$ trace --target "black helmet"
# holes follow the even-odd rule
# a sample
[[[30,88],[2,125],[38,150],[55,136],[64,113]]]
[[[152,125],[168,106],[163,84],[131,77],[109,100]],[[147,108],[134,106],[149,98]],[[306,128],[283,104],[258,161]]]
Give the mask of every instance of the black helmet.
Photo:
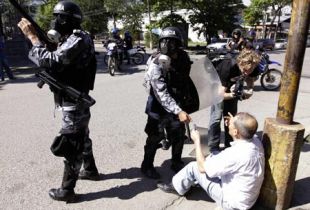
[[[256,38],[256,34],[255,30],[250,30],[247,35],[247,39],[252,40],[254,40]]]
[[[83,22],[82,21],[82,13],[79,6],[76,4],[70,1],[61,1],[55,5],[53,12],[54,15],[58,15],[59,14],[67,16],[73,19],[79,23]]]
[[[159,51],[163,54],[167,55],[171,55],[177,52],[177,51],[183,44],[183,37],[180,30],[176,27],[166,27],[168,28],[164,28],[159,38]]]
[[[178,40],[180,43],[180,45],[183,45],[183,41],[184,42],[182,34],[180,30],[176,27],[167,27],[163,29],[161,33],[159,39],[159,43],[162,39],[166,38],[170,38]]]
[[[236,35],[239,37],[241,36],[242,32],[240,29],[234,29],[232,33],[232,38],[235,34]]]

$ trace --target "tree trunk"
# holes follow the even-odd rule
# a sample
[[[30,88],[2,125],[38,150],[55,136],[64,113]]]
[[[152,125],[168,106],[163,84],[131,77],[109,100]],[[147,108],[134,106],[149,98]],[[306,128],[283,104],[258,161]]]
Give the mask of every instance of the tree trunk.
[[[115,29],[116,27],[116,17],[115,16],[117,15],[113,14],[113,25]]]
[[[2,18],[2,14],[0,10],[0,35],[3,35],[3,27]]]

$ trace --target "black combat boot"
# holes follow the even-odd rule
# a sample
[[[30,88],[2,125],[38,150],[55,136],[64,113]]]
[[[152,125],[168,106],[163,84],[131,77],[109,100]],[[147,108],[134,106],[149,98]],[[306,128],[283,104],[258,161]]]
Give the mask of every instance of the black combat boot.
[[[53,199],[59,201],[74,202],[75,198],[75,194],[74,190],[68,190],[60,188],[54,189],[54,188],[49,190],[49,196]]]
[[[145,153],[144,154],[144,159],[141,165],[141,172],[147,177],[153,179],[158,179],[160,178],[160,174],[155,169],[153,164],[156,152],[157,146],[157,144],[153,145],[151,144],[147,144],[149,145],[145,145],[144,148]]]
[[[92,146],[91,139],[88,138],[85,142],[84,144],[83,157],[83,165],[84,169],[79,173],[79,179],[96,181],[100,180],[100,176],[98,172],[98,170],[96,166],[95,161],[92,150]]]
[[[49,196],[53,199],[59,201],[74,202],[75,198],[75,196],[74,187],[75,187],[78,176],[76,172],[71,168],[68,162],[69,161],[64,161],[64,166],[65,164],[63,177],[62,184],[61,188],[54,189],[54,188],[49,191]]]

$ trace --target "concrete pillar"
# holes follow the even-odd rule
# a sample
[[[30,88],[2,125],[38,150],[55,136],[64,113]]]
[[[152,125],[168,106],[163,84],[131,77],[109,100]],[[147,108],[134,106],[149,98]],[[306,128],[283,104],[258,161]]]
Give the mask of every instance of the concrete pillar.
[[[294,123],[290,125],[279,123],[275,118],[266,118],[264,127],[263,142],[265,150],[266,163],[265,170],[265,176],[260,195],[258,199],[258,205],[264,209],[284,210],[289,208],[291,200],[300,152],[303,142],[304,130],[305,132],[304,126],[298,123]]]

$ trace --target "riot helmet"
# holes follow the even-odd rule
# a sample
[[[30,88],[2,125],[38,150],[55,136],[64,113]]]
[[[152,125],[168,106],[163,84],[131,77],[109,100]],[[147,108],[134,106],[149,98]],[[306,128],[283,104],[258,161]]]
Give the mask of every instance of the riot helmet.
[[[68,17],[74,20],[79,23],[83,22],[82,21],[82,13],[79,6],[76,4],[70,1],[60,1],[60,2],[56,4],[53,11],[53,15],[57,16],[58,15],[62,15],[66,17]]]
[[[130,32],[129,31],[125,31],[124,35],[126,36],[124,37],[130,37]]]
[[[53,12],[53,14],[55,18],[51,23],[51,27],[52,29],[48,32],[48,36],[53,40],[58,43],[60,37],[73,33],[73,29],[79,29],[83,18],[82,13],[78,5],[70,1],[61,1],[55,5]]]
[[[159,50],[162,54],[170,56],[175,53],[176,53],[179,48],[183,45],[183,37],[181,31],[176,27],[166,27],[168,28],[164,28],[159,38]]]
[[[119,38],[119,31],[121,31],[117,28],[113,28],[111,32],[112,33],[112,37],[116,39]]]
[[[239,29],[234,29],[232,33],[232,37],[234,38],[234,35],[237,35],[239,39],[241,37],[242,33],[243,32]]]
[[[247,35],[247,39],[251,41],[254,41],[255,37],[256,39],[256,34],[255,30],[250,30]]]

